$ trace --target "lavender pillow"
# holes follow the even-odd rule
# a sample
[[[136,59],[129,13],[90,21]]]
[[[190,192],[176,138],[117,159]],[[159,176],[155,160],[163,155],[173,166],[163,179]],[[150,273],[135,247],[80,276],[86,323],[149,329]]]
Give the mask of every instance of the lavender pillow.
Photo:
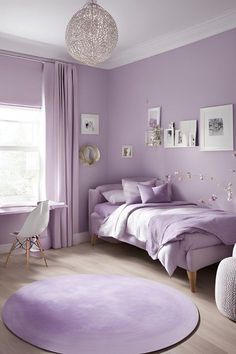
[[[141,198],[140,193],[138,187],[139,184],[146,186],[154,187],[156,184],[156,179],[152,179],[145,181],[142,182],[133,180],[126,179],[122,179],[122,183],[125,197],[126,199],[126,203],[128,204],[132,204],[141,203]]]
[[[139,192],[140,190],[141,199],[143,204],[150,203],[169,202],[171,201],[169,185],[170,184],[166,183],[159,186],[155,187],[146,186],[141,184],[138,184]]]
[[[125,199],[124,191],[122,190],[110,190],[102,193],[106,200],[112,204],[122,204],[126,202],[126,197]]]

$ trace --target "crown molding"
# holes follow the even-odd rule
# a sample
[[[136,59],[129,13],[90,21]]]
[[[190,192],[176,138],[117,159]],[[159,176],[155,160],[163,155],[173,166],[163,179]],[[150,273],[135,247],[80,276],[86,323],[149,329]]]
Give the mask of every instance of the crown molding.
[[[52,59],[52,60],[56,59],[78,64],[66,51],[65,47],[62,47],[47,43],[32,40],[4,33],[0,33],[0,52],[2,51],[19,53],[27,55],[32,56],[43,58]]]
[[[115,55],[99,66],[101,68],[108,69],[112,69],[131,63],[177,48],[213,36],[231,29],[236,28],[236,10],[232,10],[226,12],[220,16],[197,25],[182,30],[157,37],[154,39],[132,47],[119,53],[120,54]]]
[[[181,47],[218,34],[234,28],[236,28],[236,9],[222,13],[222,15],[194,26],[185,29],[167,34],[126,49],[119,52],[119,47],[114,53],[112,57],[102,64],[96,66],[97,68],[108,69],[112,69],[141,60],[176,48]],[[51,44],[27,39],[3,33],[0,33],[0,49],[2,50],[21,53],[34,56],[66,61],[79,64],[67,52],[65,47],[56,46]]]

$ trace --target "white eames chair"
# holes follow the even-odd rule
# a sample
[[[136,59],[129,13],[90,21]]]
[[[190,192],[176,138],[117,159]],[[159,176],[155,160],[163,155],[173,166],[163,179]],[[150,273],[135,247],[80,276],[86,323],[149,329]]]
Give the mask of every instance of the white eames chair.
[[[11,248],[7,256],[5,265],[7,266],[10,256],[13,251],[18,248],[22,248],[26,250],[26,265],[28,269],[29,263],[30,250],[34,245],[38,248],[44,260],[46,267],[47,263],[46,258],[42,249],[39,237],[42,232],[47,228],[49,220],[49,200],[43,201],[38,203],[37,207],[30,213],[20,231],[11,233],[12,236],[14,236],[14,240]]]

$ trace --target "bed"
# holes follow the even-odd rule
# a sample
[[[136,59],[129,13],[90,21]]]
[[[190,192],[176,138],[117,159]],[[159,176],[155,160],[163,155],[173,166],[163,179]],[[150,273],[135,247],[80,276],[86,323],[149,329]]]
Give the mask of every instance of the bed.
[[[94,246],[98,237],[108,241],[115,240],[127,243],[146,250],[153,259],[158,259],[166,269],[170,276],[171,276],[177,267],[184,268],[187,272],[191,291],[195,293],[196,287],[197,271],[200,269],[220,261],[226,257],[231,256],[234,243],[236,243],[236,224],[236,214],[232,214],[200,207],[191,203],[178,201],[172,201],[161,203],[148,203],[144,204],[140,201],[133,203],[122,203],[122,199],[117,203],[108,199],[103,196],[116,191],[123,192],[124,184],[107,184],[89,190],[89,230],[91,237],[91,242]],[[158,243],[155,240],[155,233],[157,228],[160,232],[160,227],[170,231],[167,235],[163,233],[163,240]],[[201,223],[200,229],[196,222],[189,232],[187,225],[197,220]],[[210,228],[204,226],[205,219],[213,218]],[[182,224],[178,224],[179,220],[184,215],[185,229]],[[229,229],[228,234],[222,237],[220,235]],[[179,234],[174,235],[178,229]],[[224,227],[229,224],[231,227]],[[138,182],[143,180],[141,177]]]

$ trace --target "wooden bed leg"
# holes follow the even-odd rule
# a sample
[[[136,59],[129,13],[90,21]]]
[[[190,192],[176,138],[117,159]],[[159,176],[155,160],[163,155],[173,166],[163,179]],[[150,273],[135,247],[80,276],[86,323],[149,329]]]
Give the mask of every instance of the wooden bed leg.
[[[196,286],[197,272],[193,272],[187,271],[187,273],[189,281],[191,292],[194,292],[192,293],[196,292]]]
[[[99,237],[95,234],[92,234],[91,239],[91,245],[94,246],[95,246],[96,242],[98,238]]]

